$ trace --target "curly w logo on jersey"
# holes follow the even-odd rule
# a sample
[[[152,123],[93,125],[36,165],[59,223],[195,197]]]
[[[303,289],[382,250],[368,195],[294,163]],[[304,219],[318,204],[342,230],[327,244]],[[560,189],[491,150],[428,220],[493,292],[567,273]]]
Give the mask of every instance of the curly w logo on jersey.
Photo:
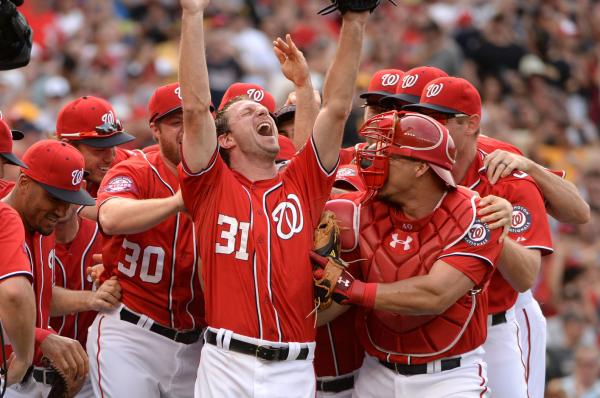
[[[531,214],[528,209],[519,205],[513,207],[511,226],[509,231],[512,233],[521,233],[527,231],[531,227],[532,223],[532,219]]]
[[[480,220],[476,219],[464,239],[469,245],[474,246],[482,246],[489,242],[491,234],[491,232],[487,225]]]
[[[302,210],[299,199],[295,194],[288,194],[287,199],[291,200],[280,203],[273,211],[272,214],[273,221],[277,223],[277,233],[280,238],[286,240],[290,239],[293,235],[302,231],[304,224]]]

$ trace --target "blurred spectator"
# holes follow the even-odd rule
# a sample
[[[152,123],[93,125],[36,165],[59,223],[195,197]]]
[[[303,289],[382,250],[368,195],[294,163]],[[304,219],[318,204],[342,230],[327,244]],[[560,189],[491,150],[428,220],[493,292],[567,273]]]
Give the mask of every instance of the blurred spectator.
[[[573,374],[557,380],[557,384],[564,393],[566,398],[596,398],[600,396],[600,364],[599,351],[594,344],[589,346],[581,346],[575,351],[574,368]]]

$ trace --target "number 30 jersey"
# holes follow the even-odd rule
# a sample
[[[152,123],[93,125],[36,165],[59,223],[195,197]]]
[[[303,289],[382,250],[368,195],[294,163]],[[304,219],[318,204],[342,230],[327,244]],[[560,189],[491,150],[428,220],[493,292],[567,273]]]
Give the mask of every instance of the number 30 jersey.
[[[130,309],[146,316],[163,325],[180,330],[195,329],[204,326],[203,313],[204,309],[202,293],[199,280],[198,255],[196,248],[196,237],[192,221],[189,216],[183,213],[178,213],[145,232],[130,235],[110,236],[104,234],[103,245],[103,261],[107,277],[117,274],[122,290],[122,301]],[[112,167],[104,178],[100,187],[97,200],[100,213],[104,203],[114,198],[125,198],[138,200],[171,197],[179,188],[177,176],[172,173],[165,164],[159,151],[142,156],[133,157]]]
[[[227,329],[242,335],[277,342],[309,342],[315,339],[314,315],[310,315],[313,309],[313,294],[312,269],[308,254],[312,247],[313,232],[332,187],[335,171],[327,172],[320,164],[312,139],[272,180],[250,181],[226,165],[216,150],[206,169],[193,173],[181,163],[179,173],[184,201],[195,222],[199,242],[206,303],[206,318],[209,326]]]

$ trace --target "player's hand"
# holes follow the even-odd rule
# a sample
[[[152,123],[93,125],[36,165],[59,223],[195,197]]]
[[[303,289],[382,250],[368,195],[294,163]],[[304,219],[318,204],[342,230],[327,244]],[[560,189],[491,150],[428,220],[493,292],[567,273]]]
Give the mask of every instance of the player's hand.
[[[102,262],[102,254],[98,253],[97,254],[93,254],[92,258],[95,263],[95,265],[86,268],[86,275],[89,281],[91,281],[94,285],[97,288],[100,283],[100,279],[104,271],[104,266]]]
[[[528,173],[533,162],[529,159],[523,156],[503,150],[498,149],[485,157],[483,166],[487,168],[487,176],[491,184],[495,184],[499,179],[510,175],[513,171],[518,170]]]
[[[211,2],[208,0],[180,0],[180,4],[183,10],[187,12],[197,12],[205,10],[208,5]]]
[[[88,373],[88,357],[85,351],[77,340],[75,340],[55,334],[51,334],[44,339],[40,346],[43,356],[47,358],[52,362],[57,364],[61,369],[65,369],[66,376],[73,378],[84,378]]]
[[[28,370],[31,365],[31,362],[17,357],[13,352],[7,361],[8,370],[7,377],[7,385],[10,386],[10,385],[22,382],[24,377]]]
[[[115,309],[120,305],[121,295],[121,288],[116,276],[112,276],[111,278],[103,282],[93,294],[90,298],[89,305],[90,308],[95,311],[109,311]]]
[[[273,49],[281,65],[282,71],[286,78],[297,86],[304,86],[310,77],[309,67],[303,54],[296,46],[292,40],[290,34],[286,34],[285,41],[281,38],[277,38],[273,43]]]
[[[172,198],[173,198],[175,207],[177,212],[187,212],[182,195],[181,190],[178,190]]]
[[[491,230],[501,227],[504,229],[498,242],[503,242],[509,231],[511,225],[513,208],[510,202],[503,198],[492,195],[489,195],[479,200],[477,213],[481,220],[487,224]]]

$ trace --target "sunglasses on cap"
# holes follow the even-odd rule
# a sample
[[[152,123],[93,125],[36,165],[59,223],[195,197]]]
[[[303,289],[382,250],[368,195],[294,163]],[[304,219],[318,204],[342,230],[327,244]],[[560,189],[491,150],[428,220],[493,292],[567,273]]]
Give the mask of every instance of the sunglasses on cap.
[[[469,115],[461,113],[448,113],[440,112],[429,110],[423,110],[419,112],[436,120],[441,124],[446,125],[450,119],[457,118],[457,119],[462,118],[469,117]]]
[[[69,133],[65,133],[61,134],[61,137],[70,138],[80,138],[109,137],[119,133],[123,133],[123,128],[121,122],[118,120],[113,123],[109,123],[107,122],[99,126],[95,127],[94,131],[86,132]]]

